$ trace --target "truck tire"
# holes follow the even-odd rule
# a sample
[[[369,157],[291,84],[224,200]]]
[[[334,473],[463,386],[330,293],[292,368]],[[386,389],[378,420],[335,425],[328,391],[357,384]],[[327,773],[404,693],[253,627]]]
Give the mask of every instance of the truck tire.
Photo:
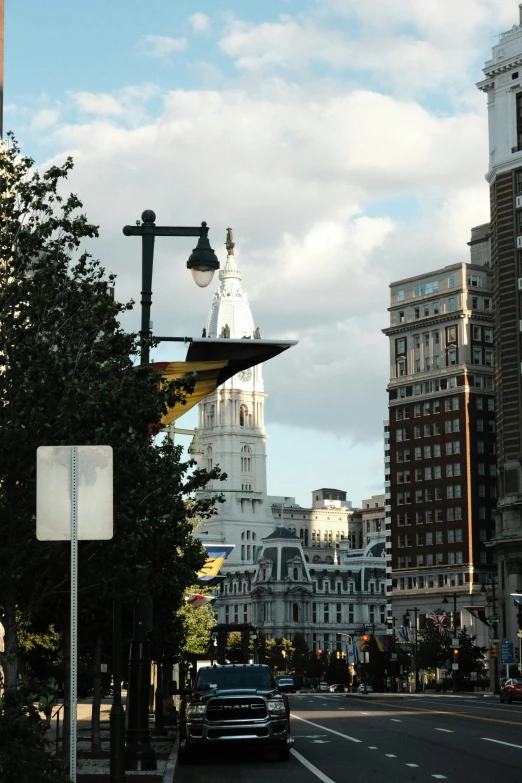
[[[178,754],[178,761],[179,765],[187,765],[192,763],[193,759],[193,753],[191,748],[189,747],[186,739],[181,739]]]
[[[277,750],[277,760],[283,762],[288,762],[290,758],[290,748],[288,744],[285,745],[285,746]]]

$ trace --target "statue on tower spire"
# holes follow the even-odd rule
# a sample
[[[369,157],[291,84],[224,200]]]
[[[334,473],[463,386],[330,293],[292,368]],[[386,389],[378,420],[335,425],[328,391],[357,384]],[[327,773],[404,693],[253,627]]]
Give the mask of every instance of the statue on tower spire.
[[[227,235],[226,242],[225,244],[227,249],[228,255],[234,255],[234,250],[235,244],[233,240],[233,236],[232,229],[231,227],[227,228]]]

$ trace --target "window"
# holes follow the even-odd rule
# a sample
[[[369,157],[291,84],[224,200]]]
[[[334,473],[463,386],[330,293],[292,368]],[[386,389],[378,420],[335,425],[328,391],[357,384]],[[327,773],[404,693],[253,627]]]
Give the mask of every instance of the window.
[[[482,337],[481,331],[482,332],[481,328],[482,327],[473,325],[472,328],[472,339],[475,341],[481,341]]]
[[[336,622],[341,624],[342,620],[342,607],[340,603],[336,604]]]
[[[325,623],[329,623],[329,605],[330,604],[326,603],[324,605],[324,621]]]
[[[404,323],[405,321],[405,312],[403,311],[399,311],[399,323]]]
[[[406,361],[404,358],[400,358],[397,362],[397,376],[403,376],[407,374],[406,367]]]
[[[241,472],[251,472],[252,467],[251,466],[252,456],[251,458],[252,450],[249,445],[244,445],[241,449]]]
[[[472,275],[468,275],[468,286],[475,287],[482,287],[482,277],[478,275],[476,275],[470,274]]]
[[[433,554],[430,553],[426,555],[426,562],[427,566],[433,566],[434,562],[434,558]]]
[[[414,310],[414,318],[416,319],[420,318],[420,309],[419,307],[415,307]]]
[[[420,335],[416,334],[418,335],[414,335],[414,347],[415,349],[419,349],[420,347]]]
[[[442,500],[442,488],[440,487],[435,487],[435,500]]]
[[[206,456],[207,468],[206,466],[207,471],[212,471],[213,467],[213,451],[211,446],[208,446],[206,450]]]
[[[436,346],[440,345],[440,333],[439,331],[435,331],[434,333],[433,331],[433,337],[434,345]],[[437,313],[438,311],[438,302],[437,304]]]
[[[448,287],[451,288],[455,286],[455,280],[454,276],[450,276],[448,279]]]
[[[403,300],[404,302],[405,295],[405,291],[403,290],[399,290],[397,295],[398,297],[398,301],[402,302]]]
[[[483,398],[481,397],[477,397],[476,400],[476,409],[479,410],[483,410]]]
[[[422,450],[420,447],[416,447],[415,450],[415,460],[419,460],[422,459]]]
[[[401,354],[405,353],[406,349],[406,342],[405,338],[398,338],[396,341],[396,350],[397,354]]]
[[[479,307],[479,301],[478,297],[473,296],[471,300],[472,305],[471,306],[473,310],[477,310]]]
[[[439,400],[435,400],[434,402],[433,400],[433,413],[435,414],[440,412],[440,402]]]
[[[456,326],[451,326],[446,328],[446,343],[456,343]]]
[[[243,405],[240,406],[240,417],[239,422],[241,427],[249,425],[248,424],[248,410],[247,406],[243,404]]]
[[[493,351],[491,350],[487,350],[487,348],[484,352],[484,365],[487,366],[492,367],[494,362],[493,361]]]
[[[424,316],[424,317],[428,317],[430,314],[430,309],[428,304],[425,304],[423,308]]]
[[[491,328],[484,327],[484,341],[488,343],[492,343],[493,341],[493,329]]]
[[[429,333],[425,333],[423,336],[424,340],[424,345],[429,348],[430,344],[430,337]]]
[[[482,364],[482,349],[478,348],[474,348],[473,351],[473,364],[480,365]]]
[[[456,302],[455,297],[450,297],[448,301],[449,311],[455,311],[456,307]]]
[[[459,397],[453,397],[452,400],[452,408],[455,412],[455,410],[459,410]]]
[[[431,446],[425,446],[424,449],[424,458],[427,459],[431,459],[432,454],[431,453]]]
[[[453,465],[451,464],[447,464],[446,467],[446,476],[449,477],[453,477]]]
[[[415,426],[414,429],[414,438],[416,439],[421,438],[421,433],[422,431],[420,426]]]
[[[484,423],[483,419],[477,419],[477,431],[479,432],[483,432],[484,430]]]
[[[425,515],[425,520],[426,524],[431,524],[433,521],[433,514],[432,510],[426,510]]]
[[[438,292],[438,281],[430,281],[430,282],[414,287],[414,297],[422,296]]]
[[[421,405],[419,404],[415,404],[414,407],[414,417],[420,417],[421,415]]]
[[[421,567],[424,566],[424,555],[418,555],[417,558],[417,566]]]
[[[490,312],[491,310],[491,300],[485,298],[484,301],[484,311]]]
[[[428,425],[424,425],[424,437],[431,437],[431,425],[427,424]]]
[[[453,444],[453,453],[456,455],[461,453],[460,450],[460,441],[454,441]]]
[[[433,447],[433,454],[435,458],[441,457],[441,444],[435,444]],[[436,435],[440,435],[440,425],[438,425],[438,429],[436,431],[434,428],[434,434]]]
[[[441,435],[442,431],[442,424],[439,422],[435,422],[433,426],[433,436],[437,436]],[[439,456],[440,454],[440,445],[439,447]]]
[[[448,366],[457,364],[457,350],[454,348],[450,348],[447,352],[447,360]]]
[[[445,423],[445,433],[447,434],[452,432],[452,425],[451,420],[446,420]]]
[[[487,400],[487,410],[493,412],[495,409],[495,401],[493,397],[488,397]]]
[[[454,419],[453,422],[453,432],[460,432],[460,420],[458,419]]]
[[[429,415],[430,413],[431,407],[430,402],[425,402],[423,406],[423,414],[425,415]]]
[[[438,302],[433,302],[432,307],[433,305],[433,314],[435,315],[439,314],[439,302],[437,301]]]

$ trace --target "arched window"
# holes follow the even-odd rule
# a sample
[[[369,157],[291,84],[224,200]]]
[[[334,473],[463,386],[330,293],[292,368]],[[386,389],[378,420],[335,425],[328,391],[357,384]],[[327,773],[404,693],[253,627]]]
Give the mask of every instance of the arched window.
[[[299,578],[299,571],[297,567],[294,567],[293,570],[293,579],[297,581]]]
[[[247,426],[248,424],[248,409],[246,405],[242,404],[240,407],[240,418],[239,422],[241,427]]]
[[[254,532],[252,532],[252,540],[254,540],[255,542],[256,538],[256,533]]]
[[[207,470],[210,471],[213,469],[213,451],[211,446],[209,446],[206,451],[207,465]]]
[[[380,608],[380,620],[381,624],[384,624],[386,621],[386,607],[385,605],[381,605]]]
[[[251,457],[252,451],[249,445],[244,445],[241,449],[241,472],[251,472]]]
[[[293,622],[299,622],[299,606],[297,603],[293,603],[292,608],[292,616]]]
[[[244,540],[245,538],[245,534],[244,530],[241,534],[241,540]]]

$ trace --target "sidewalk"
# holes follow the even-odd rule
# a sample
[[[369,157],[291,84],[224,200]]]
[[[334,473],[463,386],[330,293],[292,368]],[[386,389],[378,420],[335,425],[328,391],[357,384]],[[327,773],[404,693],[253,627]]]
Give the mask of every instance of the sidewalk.
[[[430,692],[408,693],[380,693],[376,692],[363,694],[364,693],[349,693],[345,694],[346,697],[364,699],[377,699],[388,698],[392,699],[425,698],[449,698],[475,700],[498,698],[498,695],[490,692],[479,692],[475,693],[467,692],[458,692],[454,693],[449,691],[447,692]]]
[[[111,706],[111,699],[103,699],[100,712],[100,730],[102,751],[94,755],[91,751],[91,722],[92,700],[85,699],[78,703],[77,714],[77,783],[108,783],[110,772],[110,726],[109,721]],[[169,729],[166,737],[151,737],[151,745],[156,752],[157,770],[148,772],[127,771],[126,775],[130,781],[138,778],[150,783],[173,783],[177,757],[175,750],[175,732]],[[56,735],[56,722],[54,718],[47,736],[50,742],[54,743]],[[60,713],[60,739],[63,733],[63,709]],[[153,719],[149,720],[149,728],[153,730]]]

